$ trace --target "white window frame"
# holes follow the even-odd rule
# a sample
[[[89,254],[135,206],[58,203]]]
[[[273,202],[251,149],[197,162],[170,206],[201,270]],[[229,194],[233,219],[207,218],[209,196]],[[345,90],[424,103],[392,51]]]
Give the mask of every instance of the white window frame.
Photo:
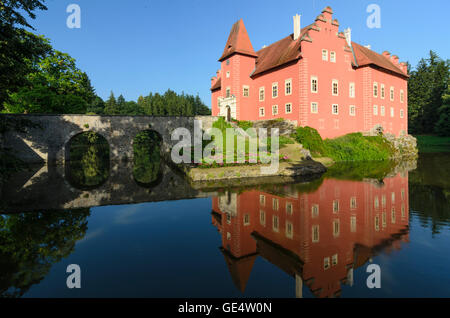
[[[404,103],[404,91],[402,88],[400,91],[400,102],[403,103]]]
[[[395,114],[394,113],[394,107],[390,107],[390,117],[393,118]]]
[[[380,106],[380,116],[385,116],[385,106]]]
[[[320,240],[320,229],[319,225],[312,225],[311,234],[312,243],[318,243]],[[318,235],[315,235],[316,234]]]
[[[229,78],[230,76],[230,71],[227,71],[226,74],[226,78]]]
[[[226,87],[226,96],[225,94],[226,98],[232,97],[231,96],[231,88],[230,87]]]
[[[336,63],[336,52],[334,51],[330,51],[330,62],[335,63]]]
[[[264,107],[260,107],[259,110],[259,117],[265,117],[265,108]],[[262,109],[262,113],[261,111]]]
[[[374,116],[378,116],[378,105],[373,105],[373,114]]]
[[[378,98],[379,93],[378,90],[378,84],[379,83],[375,82],[373,84],[373,96],[374,98]]]
[[[273,84],[272,82],[272,99],[278,98],[279,92],[278,82],[274,82]],[[274,96],[274,88],[276,88],[276,96]]]
[[[395,90],[393,86],[391,86],[390,89],[390,101],[394,101],[395,99]]]
[[[322,61],[328,61],[328,50],[324,49],[322,49]]]
[[[352,116],[356,116],[356,106],[354,105],[350,105],[349,108],[349,115]],[[353,113],[352,111],[353,108]]]
[[[332,104],[332,114],[335,115],[339,115],[339,105],[337,104]],[[336,112],[334,111],[335,109],[335,105],[336,107]]]
[[[318,113],[318,103],[316,102],[311,102],[311,113],[316,114]],[[316,108],[314,111],[313,105],[317,106],[316,107]]]
[[[292,103],[286,103],[285,106],[285,113],[287,114],[291,114],[292,112]],[[288,112],[288,104],[290,109]]]
[[[384,84],[380,84],[380,95],[381,99],[385,99],[385,86]]]
[[[355,98],[355,84],[354,82],[350,82],[349,85],[349,97],[351,98]]]
[[[332,82],[332,96],[339,96],[339,83],[337,79],[333,79]],[[336,83],[336,95],[334,92],[334,86]]]
[[[311,93],[318,93],[318,77],[316,76],[311,76],[310,82],[311,88]],[[316,90],[313,90],[314,86],[314,82],[313,84],[314,79],[316,83]]]
[[[264,101],[265,99],[265,87],[263,86],[264,87],[260,87],[259,90],[259,101]],[[262,100],[261,97],[261,92],[262,94]]]
[[[404,110],[402,109],[400,109],[400,118],[404,118]]]
[[[278,105],[272,105],[272,115],[278,115]],[[274,109],[276,109],[276,112],[274,112]]]
[[[292,94],[292,79],[290,78],[291,79],[286,79],[285,82],[285,96],[288,96]],[[287,91],[288,85],[289,83],[289,88],[290,92],[288,93]]]
[[[247,85],[243,85],[243,97],[249,97],[250,97],[250,93],[249,86]],[[248,95],[246,96],[245,94],[245,90],[247,89]]]

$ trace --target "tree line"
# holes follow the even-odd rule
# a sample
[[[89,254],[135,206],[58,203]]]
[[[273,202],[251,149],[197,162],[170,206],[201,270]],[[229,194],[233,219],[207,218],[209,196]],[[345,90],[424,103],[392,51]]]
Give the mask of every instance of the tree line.
[[[408,83],[408,115],[409,133],[414,134],[435,134],[443,136],[450,136],[450,92],[449,87],[450,65],[450,61],[441,59],[435,52],[430,51],[428,58],[422,58],[414,69],[410,71],[410,77]],[[410,69],[410,64],[407,68]]]

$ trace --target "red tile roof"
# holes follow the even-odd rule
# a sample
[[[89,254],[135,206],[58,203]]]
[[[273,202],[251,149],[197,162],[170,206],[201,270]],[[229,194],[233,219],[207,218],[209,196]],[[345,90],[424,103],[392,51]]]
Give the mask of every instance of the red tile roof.
[[[233,25],[229,36],[224,50],[222,55],[218,61],[223,61],[228,57],[235,53],[240,53],[252,56],[257,56],[253,48],[249,37],[242,19],[241,19]]]
[[[252,76],[262,73],[271,69],[288,63],[296,60],[301,57],[300,50],[301,39],[310,28],[312,25],[306,27],[301,30],[300,38],[297,40],[293,40],[293,34],[290,35],[281,40],[274,43],[269,46],[262,49],[257,52],[256,66]]]
[[[408,77],[408,75],[404,73],[401,69],[392,63],[388,58],[354,42],[352,42],[352,46],[354,50],[356,61],[358,66],[375,65],[382,68],[393,72],[400,75]]]
[[[221,78],[219,78],[216,82],[211,88],[211,91],[214,91],[221,88]]]

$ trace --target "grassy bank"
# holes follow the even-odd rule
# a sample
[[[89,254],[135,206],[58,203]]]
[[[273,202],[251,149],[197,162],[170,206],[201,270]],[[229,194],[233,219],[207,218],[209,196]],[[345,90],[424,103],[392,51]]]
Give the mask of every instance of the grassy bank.
[[[309,149],[312,155],[316,157],[328,157],[337,162],[358,161],[377,161],[389,159],[394,152],[392,145],[385,139],[381,136],[372,136],[368,137],[364,136],[360,133],[352,133],[333,139],[327,139],[323,140],[317,130],[309,127],[298,127],[293,139],[302,144],[304,148]]]
[[[450,152],[450,137],[444,137],[429,135],[419,135],[414,137],[418,138],[417,139],[417,144],[419,149],[419,153],[431,153]]]

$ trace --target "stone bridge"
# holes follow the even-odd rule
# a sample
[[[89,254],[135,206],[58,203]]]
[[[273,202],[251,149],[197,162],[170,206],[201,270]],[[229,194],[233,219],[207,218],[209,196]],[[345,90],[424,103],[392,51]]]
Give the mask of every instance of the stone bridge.
[[[133,157],[133,138],[142,131],[151,130],[156,131],[162,138],[162,150],[166,155],[178,141],[171,141],[171,134],[173,130],[179,127],[187,128],[191,133],[192,139],[194,135],[194,120],[201,120],[203,130],[210,128],[217,117],[209,116],[181,117],[155,116],[111,116],[89,115],[18,115],[0,115],[15,120],[26,120],[35,125],[31,127],[25,127],[25,132],[9,131],[2,136],[3,146],[11,149],[17,157],[28,163],[63,163],[67,158],[67,147],[73,137],[83,132],[92,131],[101,135],[108,141],[110,149],[110,160],[115,161]]]

